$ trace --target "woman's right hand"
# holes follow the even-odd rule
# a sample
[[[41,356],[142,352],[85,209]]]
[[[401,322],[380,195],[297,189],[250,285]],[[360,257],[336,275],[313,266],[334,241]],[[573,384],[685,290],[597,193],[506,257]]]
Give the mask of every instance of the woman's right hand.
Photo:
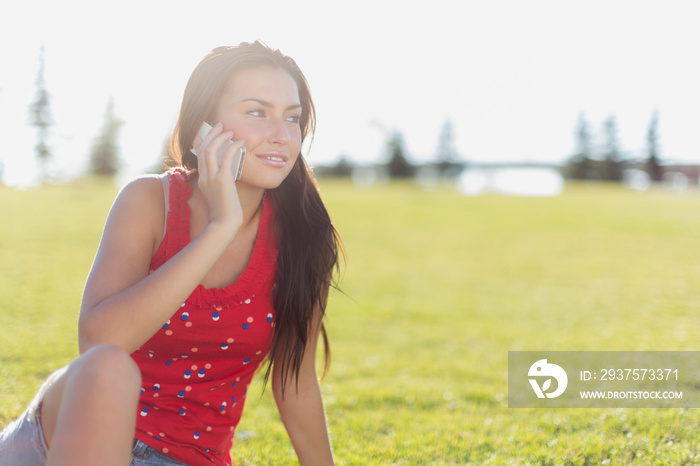
[[[217,123],[203,140],[196,136],[193,144],[198,163],[198,185],[209,207],[209,223],[221,223],[227,227],[234,233],[239,228],[243,221],[243,214],[232,172],[232,165],[235,154],[244,144],[243,140],[233,141],[224,154],[219,166],[219,151],[226,141],[232,139],[233,131],[224,131],[221,123]]]

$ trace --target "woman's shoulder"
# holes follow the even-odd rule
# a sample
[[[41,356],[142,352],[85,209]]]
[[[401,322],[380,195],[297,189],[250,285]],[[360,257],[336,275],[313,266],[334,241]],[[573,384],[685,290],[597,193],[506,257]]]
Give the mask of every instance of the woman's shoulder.
[[[153,200],[157,198],[156,194],[163,193],[163,189],[173,184],[184,187],[193,176],[193,171],[178,167],[159,174],[148,174],[137,176],[126,183],[121,189],[120,194],[130,197],[145,198],[144,200]]]
[[[121,189],[118,198],[124,198],[136,200],[140,200],[146,203],[154,202],[157,203],[159,196],[162,202],[163,183],[162,178],[169,176],[165,172],[164,174],[156,175],[151,174],[139,176],[128,181]]]
[[[162,178],[165,174],[161,175],[145,175],[134,178],[126,183],[121,189],[111,210],[120,212],[133,220],[144,221],[148,222],[154,220],[157,222],[162,220],[165,209],[165,199]]]
[[[165,199],[163,185],[161,180],[164,175],[143,175],[135,178],[126,183],[121,189],[112,207],[105,231],[136,241],[140,238],[153,244],[154,253],[162,237],[162,232],[165,219]]]

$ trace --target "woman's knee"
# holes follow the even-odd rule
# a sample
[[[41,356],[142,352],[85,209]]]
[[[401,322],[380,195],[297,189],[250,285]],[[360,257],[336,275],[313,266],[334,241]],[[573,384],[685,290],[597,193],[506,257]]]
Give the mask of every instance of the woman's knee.
[[[95,396],[104,396],[121,399],[126,405],[136,404],[141,384],[141,375],[138,367],[126,351],[116,346],[110,345],[101,345],[90,349],[67,366],[52,374],[40,391],[41,403],[41,423],[47,445],[51,445],[60,412],[67,399],[79,399],[87,401]]]
[[[87,351],[75,361],[77,367],[72,376],[80,378],[92,379],[93,384],[102,381],[109,383],[117,383],[125,388],[132,388],[137,391],[141,385],[141,374],[139,368],[128,353],[123,349],[117,346],[104,344],[96,346]]]

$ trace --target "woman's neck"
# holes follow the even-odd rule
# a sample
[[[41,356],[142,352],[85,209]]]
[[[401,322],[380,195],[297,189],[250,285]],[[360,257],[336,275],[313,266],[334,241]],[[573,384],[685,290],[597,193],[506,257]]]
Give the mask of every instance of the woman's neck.
[[[264,189],[247,187],[237,183],[236,187],[243,214],[243,221],[242,226],[244,227],[248,225],[251,221],[255,219],[262,206],[262,201],[265,191]]]

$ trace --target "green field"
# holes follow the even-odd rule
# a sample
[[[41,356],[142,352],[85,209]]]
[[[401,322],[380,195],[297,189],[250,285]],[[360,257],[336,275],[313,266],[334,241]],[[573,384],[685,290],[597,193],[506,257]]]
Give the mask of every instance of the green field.
[[[509,350],[699,350],[700,258],[697,253],[700,234],[700,191],[678,194],[659,189],[640,194],[620,187],[573,185],[557,198],[464,197],[447,187],[425,192],[409,182],[356,190],[348,182],[323,180],[321,189],[348,252],[340,292],[332,294],[328,322],[333,354],[331,371],[322,384],[338,464],[352,465],[496,464],[700,464],[700,417],[694,409],[512,409],[507,407],[507,359]],[[4,426],[24,409],[44,377],[77,355],[76,323],[82,287],[116,188],[98,180],[81,180],[71,184],[24,191],[0,188],[0,343],[0,425]],[[263,396],[249,399],[233,453],[235,464],[275,465],[296,463],[268,389]],[[260,392],[259,381],[250,390]]]

